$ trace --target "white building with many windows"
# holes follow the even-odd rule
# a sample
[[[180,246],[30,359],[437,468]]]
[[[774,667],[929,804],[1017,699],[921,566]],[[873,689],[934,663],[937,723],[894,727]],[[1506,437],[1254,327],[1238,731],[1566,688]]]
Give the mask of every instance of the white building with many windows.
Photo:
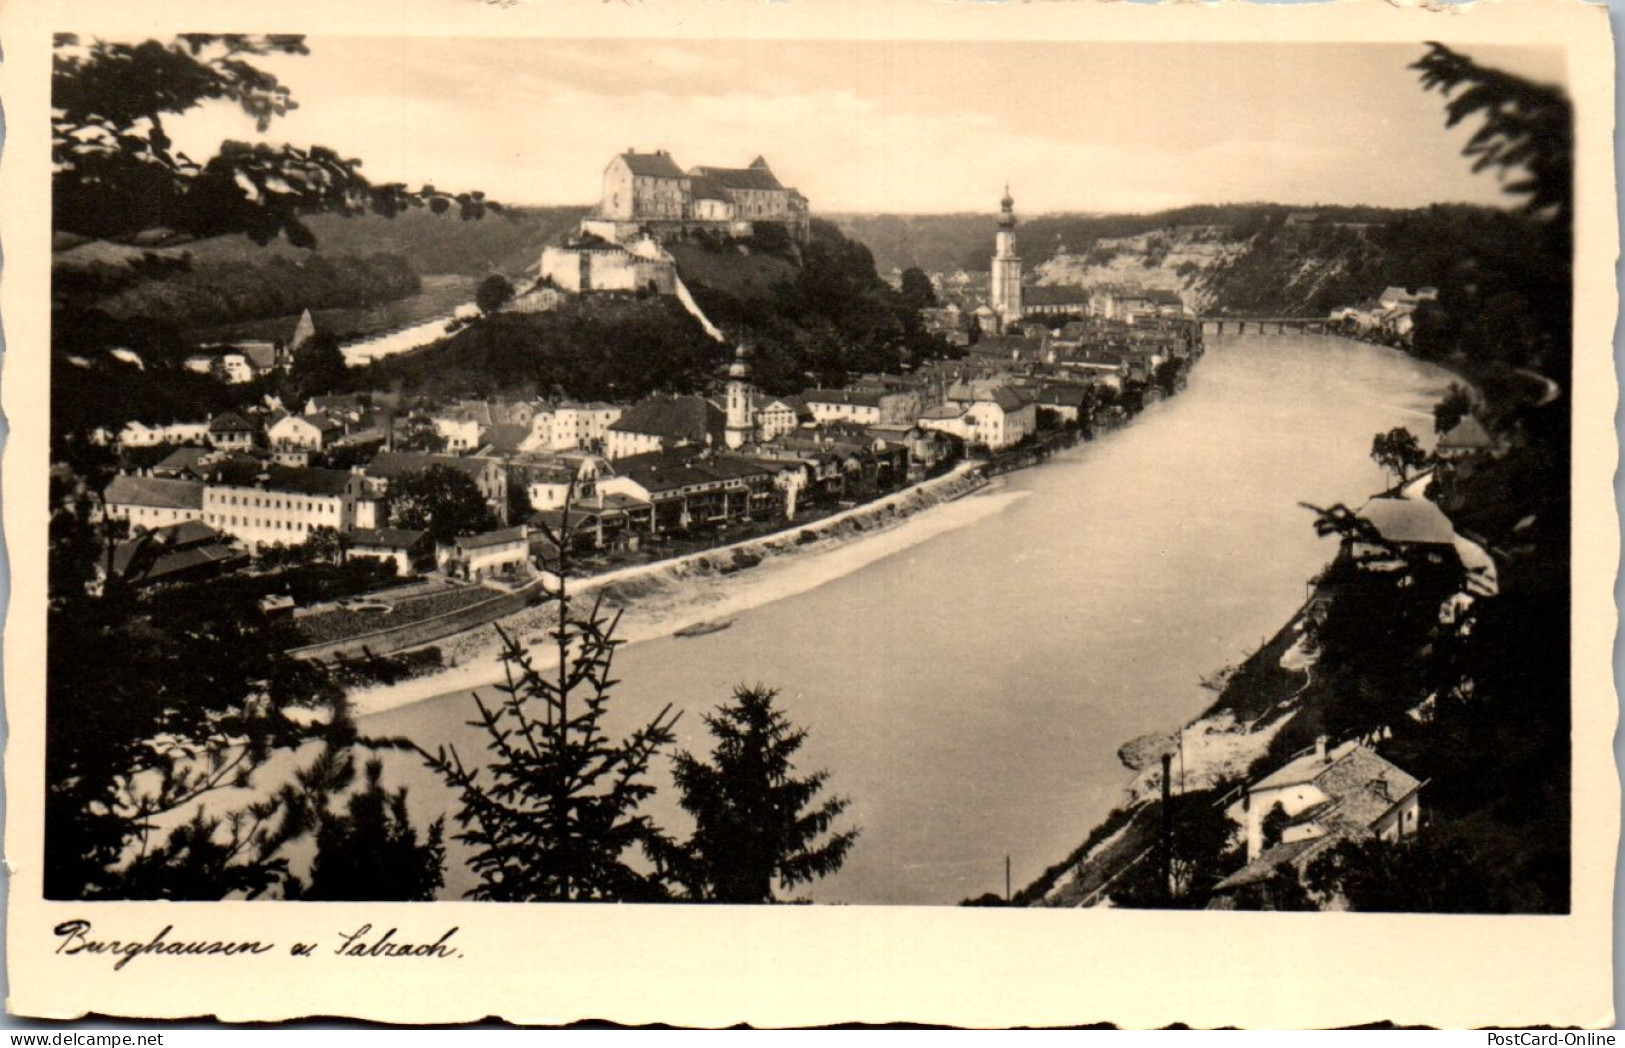
[[[365,478],[354,472],[313,468],[291,468],[272,465],[258,468],[226,467],[211,475],[203,487],[202,513],[204,522],[254,548],[270,544],[299,545],[306,541],[312,531],[324,526],[345,534],[359,527],[375,527],[375,503],[367,498]]]

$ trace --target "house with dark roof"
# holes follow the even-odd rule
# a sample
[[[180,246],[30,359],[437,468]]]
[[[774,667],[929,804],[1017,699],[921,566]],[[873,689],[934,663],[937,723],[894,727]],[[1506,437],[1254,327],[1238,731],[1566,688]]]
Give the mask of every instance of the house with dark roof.
[[[1439,437],[1436,447],[1437,457],[1443,460],[1451,461],[1494,452],[1497,446],[1495,440],[1477,418],[1469,414],[1463,417],[1455,426]]]
[[[155,477],[173,479],[200,480],[205,474],[209,463],[218,459],[223,454],[210,447],[177,447],[151,468],[151,474]]]
[[[639,454],[615,461],[616,476],[598,479],[599,494],[620,494],[652,506],[651,526],[655,534],[701,526],[719,526],[730,522],[774,516],[783,510],[775,470],[741,456],[691,446],[680,449]]]
[[[1243,829],[1247,847],[1247,864],[1219,883],[1215,890],[1221,894],[1284,874],[1299,876],[1316,856],[1341,841],[1372,839],[1394,842],[1416,836],[1421,830],[1420,790],[1426,785],[1356,740],[1329,749],[1327,736],[1319,736],[1314,747],[1301,752],[1286,764],[1243,789],[1242,796],[1227,808],[1226,814]]]
[[[1081,315],[1087,312],[1090,299],[1089,291],[1081,286],[1064,285],[1050,286],[1033,286],[1022,288],[1022,316],[1059,316],[1071,314]]]
[[[112,574],[129,585],[139,587],[163,582],[192,581],[213,577],[245,565],[249,559],[246,554],[231,545],[226,536],[200,521],[193,520],[144,531],[121,543],[115,549],[112,563]]]
[[[216,448],[230,450],[246,450],[254,446],[257,427],[236,413],[228,411],[209,419],[207,433],[210,444]]]
[[[653,532],[653,506],[627,494],[598,492],[590,497],[572,502],[567,514],[562,506],[536,511],[529,519],[532,556],[546,560],[557,556],[558,550],[548,536],[558,537],[576,551],[635,549],[643,536]]]
[[[663,149],[644,154],[629,150],[613,158],[605,169],[601,196],[595,217],[618,221],[657,220],[681,220],[688,217],[688,203],[692,189],[689,177]]]
[[[487,428],[482,437],[483,442],[477,454],[483,456],[510,457],[520,452],[521,448],[531,437],[532,425],[515,423],[498,423]]]
[[[606,431],[606,451],[608,458],[614,461],[631,456],[686,447],[723,447],[727,415],[703,396],[655,396],[629,407]]]
[[[1034,397],[1034,402],[1039,410],[1052,412],[1064,422],[1077,422],[1090,402],[1092,396],[1090,386],[1083,384],[1057,384],[1051,383],[1041,386]]]

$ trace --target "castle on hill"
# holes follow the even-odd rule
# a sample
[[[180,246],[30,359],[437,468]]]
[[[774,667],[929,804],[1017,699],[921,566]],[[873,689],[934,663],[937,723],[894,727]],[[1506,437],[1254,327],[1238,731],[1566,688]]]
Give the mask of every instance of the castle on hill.
[[[743,169],[698,165],[685,172],[664,149],[645,154],[630,150],[613,158],[604,171],[599,204],[581,223],[581,233],[619,244],[646,232],[662,242],[691,231],[714,231],[737,237],[750,236],[759,224],[780,224],[798,244],[807,241],[810,204],[795,188],[782,185],[761,155]]]
[[[694,233],[715,233],[732,237],[749,237],[768,225],[779,227],[793,243],[805,243],[809,233],[809,201],[795,189],[783,186],[760,155],[746,168],[697,166],[684,173],[667,152],[640,153],[630,150],[613,158],[604,171],[600,203],[581,220],[576,234],[562,244],[546,246],[537,268],[539,276],[564,292],[575,294],[606,291],[645,291],[681,297],[675,262],[665,245]]]

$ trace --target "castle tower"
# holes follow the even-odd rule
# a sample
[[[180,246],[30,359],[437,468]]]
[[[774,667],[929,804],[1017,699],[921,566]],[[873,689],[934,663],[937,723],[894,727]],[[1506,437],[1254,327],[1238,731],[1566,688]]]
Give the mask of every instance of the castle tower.
[[[991,263],[990,284],[990,306],[999,318],[1002,332],[1017,327],[1022,319],[1022,283],[1021,258],[1016,254],[1015,219],[1012,198],[1007,184],[1001,203],[1001,209],[996,236],[996,249]]]
[[[736,349],[735,357],[728,370],[728,381],[726,387],[726,404],[725,441],[727,448],[736,449],[755,440],[755,427],[752,421],[750,404],[752,389],[749,379],[749,368],[746,348],[742,345]]]

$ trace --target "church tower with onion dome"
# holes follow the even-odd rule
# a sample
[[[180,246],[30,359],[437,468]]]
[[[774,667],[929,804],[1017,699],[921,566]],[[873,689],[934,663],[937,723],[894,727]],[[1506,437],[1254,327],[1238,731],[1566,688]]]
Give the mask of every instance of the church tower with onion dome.
[[[749,367],[746,348],[740,344],[729,367],[726,388],[725,429],[724,436],[726,447],[736,449],[755,440],[755,427],[752,421],[751,398],[753,390],[749,378]]]
[[[1013,210],[1013,201],[1007,184],[1002,200],[994,255],[991,264],[989,305],[999,318],[1001,333],[1018,327],[1022,318],[1022,276],[1021,259],[1016,252],[1016,220]]]

